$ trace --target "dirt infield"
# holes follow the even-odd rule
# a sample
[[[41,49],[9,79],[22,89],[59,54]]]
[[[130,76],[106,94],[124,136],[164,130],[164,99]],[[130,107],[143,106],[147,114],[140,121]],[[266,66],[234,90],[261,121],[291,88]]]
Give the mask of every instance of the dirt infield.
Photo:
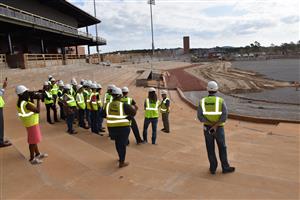
[[[166,78],[168,88],[174,88],[178,87],[179,88],[183,91],[202,91],[206,90],[206,83],[203,81],[197,78],[189,73],[185,71],[185,69],[192,68],[199,65],[190,65],[190,66],[174,69],[168,70],[169,77],[168,75]]]

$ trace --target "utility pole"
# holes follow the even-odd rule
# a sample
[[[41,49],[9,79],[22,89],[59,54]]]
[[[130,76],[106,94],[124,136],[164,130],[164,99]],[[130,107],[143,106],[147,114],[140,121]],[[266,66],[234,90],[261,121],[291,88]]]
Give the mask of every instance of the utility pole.
[[[148,4],[150,5],[150,9],[151,21],[151,27],[152,43],[152,51],[151,66],[151,71],[153,71],[153,60],[155,47],[154,46],[154,38],[153,23],[153,18],[152,9],[152,5],[155,5],[155,0],[148,0]]]
[[[98,29],[97,24],[95,24],[96,38],[96,44],[97,42],[96,48],[98,57],[99,65],[100,63],[100,57],[99,53],[98,38]],[[96,18],[97,17],[96,12],[96,0],[92,1],[94,2],[94,17]]]

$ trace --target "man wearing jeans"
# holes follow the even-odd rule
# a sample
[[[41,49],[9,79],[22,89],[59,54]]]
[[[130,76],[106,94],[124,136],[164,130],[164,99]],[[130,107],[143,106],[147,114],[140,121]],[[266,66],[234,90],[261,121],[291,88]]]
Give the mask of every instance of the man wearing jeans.
[[[224,125],[227,118],[227,108],[225,102],[222,98],[216,96],[218,89],[218,84],[214,81],[209,81],[207,88],[209,95],[200,100],[200,104],[198,108],[198,119],[204,123],[204,131],[206,146],[208,157],[210,164],[210,173],[215,174],[218,164],[215,152],[215,139],[218,145],[220,161],[221,159],[222,171],[223,173],[227,173],[234,172],[235,168],[230,166],[227,159],[227,153],[225,141]]]
[[[3,110],[5,103],[3,99],[4,91],[7,86],[7,79],[5,79],[4,83],[3,81],[3,86],[1,90],[0,88],[0,148],[2,147],[6,147],[11,145],[10,141],[4,140],[4,125]]]

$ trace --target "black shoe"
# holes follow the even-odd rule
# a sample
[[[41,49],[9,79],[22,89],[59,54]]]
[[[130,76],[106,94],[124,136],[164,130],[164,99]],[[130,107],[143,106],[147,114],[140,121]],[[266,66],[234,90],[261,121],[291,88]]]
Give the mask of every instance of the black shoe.
[[[55,120],[55,122],[61,122],[59,120]]]
[[[101,129],[100,132],[105,132],[105,130]]]
[[[163,132],[168,133],[170,133],[170,131],[164,130],[163,131]]]
[[[210,174],[215,175],[216,173],[216,171],[210,170]]]
[[[53,124],[55,123],[51,122],[48,121],[48,123],[52,125]]]
[[[164,128],[162,129],[161,130],[161,131],[165,131],[165,128]]]
[[[227,173],[231,173],[235,171],[235,167],[228,167],[230,168],[223,169],[222,172],[223,174]]]

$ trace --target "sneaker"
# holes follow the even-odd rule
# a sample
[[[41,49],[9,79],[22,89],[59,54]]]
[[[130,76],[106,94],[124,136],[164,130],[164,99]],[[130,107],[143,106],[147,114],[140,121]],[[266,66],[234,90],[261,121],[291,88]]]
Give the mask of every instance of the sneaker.
[[[125,167],[129,165],[129,162],[120,162],[119,164],[119,168],[121,168]]]
[[[40,153],[40,154],[35,156],[35,158],[39,159],[43,159],[48,157],[48,154],[46,153]]]
[[[235,171],[235,167],[229,167],[227,168],[222,170],[222,172],[223,174],[227,173],[231,173]]]
[[[8,141],[4,141],[1,145],[0,143],[0,148],[5,147],[11,146],[12,144]]]
[[[29,162],[34,165],[43,163],[44,162],[38,159],[39,158],[35,158]]]

